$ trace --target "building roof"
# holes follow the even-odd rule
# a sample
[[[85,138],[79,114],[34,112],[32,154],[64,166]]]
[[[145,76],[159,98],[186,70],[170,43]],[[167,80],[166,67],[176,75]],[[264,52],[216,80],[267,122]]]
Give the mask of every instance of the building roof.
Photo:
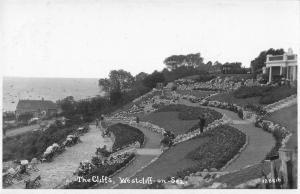
[[[53,102],[49,100],[19,100],[18,104],[17,105],[16,110],[30,111],[33,110],[44,110],[53,109],[57,109],[57,105]]]

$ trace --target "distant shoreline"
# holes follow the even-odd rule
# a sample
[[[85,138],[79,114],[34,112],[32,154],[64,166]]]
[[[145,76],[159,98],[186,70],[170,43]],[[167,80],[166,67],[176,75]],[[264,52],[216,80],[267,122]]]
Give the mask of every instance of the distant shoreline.
[[[43,98],[55,102],[68,96],[73,96],[76,100],[94,97],[103,94],[100,90],[98,86],[98,78],[58,78],[24,77],[19,77],[7,76],[3,78],[3,106],[2,111],[15,111],[17,104],[20,99],[26,99],[39,100]]]

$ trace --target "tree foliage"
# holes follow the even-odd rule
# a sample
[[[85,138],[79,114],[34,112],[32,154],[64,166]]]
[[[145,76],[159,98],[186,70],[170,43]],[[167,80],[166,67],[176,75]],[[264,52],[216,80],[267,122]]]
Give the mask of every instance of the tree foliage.
[[[107,78],[103,79],[99,79],[98,83],[99,87],[105,91],[105,92],[109,93],[113,90],[116,90],[117,87],[119,87],[121,91],[131,88],[134,82],[134,77],[128,72],[124,70],[120,69],[121,70],[114,70],[110,71],[108,80]]]
[[[153,73],[148,76],[143,80],[143,84],[147,87],[152,88],[156,87],[156,84],[161,82],[165,82],[165,78],[163,74],[163,73],[156,71],[153,72]]]
[[[200,67],[198,66],[203,65],[203,59],[200,54],[201,53],[194,53],[196,54],[180,55],[173,55],[168,57],[164,60],[164,64],[166,65],[169,70],[173,70],[178,68],[182,66],[194,67],[195,68]]]

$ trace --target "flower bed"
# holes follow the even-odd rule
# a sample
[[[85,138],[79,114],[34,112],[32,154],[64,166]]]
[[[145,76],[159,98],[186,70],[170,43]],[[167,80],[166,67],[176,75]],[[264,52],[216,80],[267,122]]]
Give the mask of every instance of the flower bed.
[[[275,146],[272,149],[266,156],[266,159],[268,159],[273,156],[279,155],[278,152],[278,151],[281,147],[285,147],[285,145],[288,140],[292,134],[292,133],[288,131],[285,127],[283,127],[278,124],[274,124],[273,122],[265,120],[259,119],[258,119],[255,124],[255,126],[261,128],[266,131],[273,134],[273,136],[276,142]]]
[[[138,129],[128,125],[120,123],[116,124],[115,124],[108,127],[108,131],[112,132],[113,133],[115,137],[115,141],[112,148],[113,151],[116,151],[128,146],[131,144],[135,143],[137,141],[142,145],[144,141],[144,134],[139,130]]]
[[[134,159],[135,155],[134,153],[123,153],[123,154],[111,159],[111,158],[106,161],[102,166],[102,164],[92,169],[92,170],[82,177],[86,179],[92,180],[92,177],[97,177],[95,176],[102,177],[109,177],[128,164],[130,161]],[[81,182],[77,179],[70,182],[63,186],[64,189],[87,189],[91,187],[96,184],[98,183],[94,181],[86,182]],[[110,177],[106,180],[109,181]]]
[[[241,147],[245,144],[246,140],[246,135],[237,129],[226,125],[222,125],[215,128],[206,132],[202,135],[211,137],[209,141],[204,145],[193,151],[188,154],[188,157],[198,162],[197,166],[186,169],[177,173],[177,176],[182,178],[194,172],[201,171],[205,169],[212,169],[210,168],[220,169],[238,153]]]

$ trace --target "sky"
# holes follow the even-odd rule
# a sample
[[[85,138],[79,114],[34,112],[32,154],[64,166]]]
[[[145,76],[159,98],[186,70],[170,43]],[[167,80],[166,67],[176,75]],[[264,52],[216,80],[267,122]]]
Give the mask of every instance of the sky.
[[[257,0],[129,0],[21,0],[0,0],[0,38],[1,46],[0,59],[1,73],[5,76],[46,77],[84,77],[103,78],[108,76],[110,70],[117,69],[123,69],[135,75],[140,72],[150,73],[164,68],[163,60],[170,55],[196,53],[200,52],[205,61],[218,61],[222,63],[240,61],[244,67],[250,67],[250,61],[256,57],[261,51],[271,48],[291,48],[295,51],[299,52],[299,31],[300,27],[299,1]]]

